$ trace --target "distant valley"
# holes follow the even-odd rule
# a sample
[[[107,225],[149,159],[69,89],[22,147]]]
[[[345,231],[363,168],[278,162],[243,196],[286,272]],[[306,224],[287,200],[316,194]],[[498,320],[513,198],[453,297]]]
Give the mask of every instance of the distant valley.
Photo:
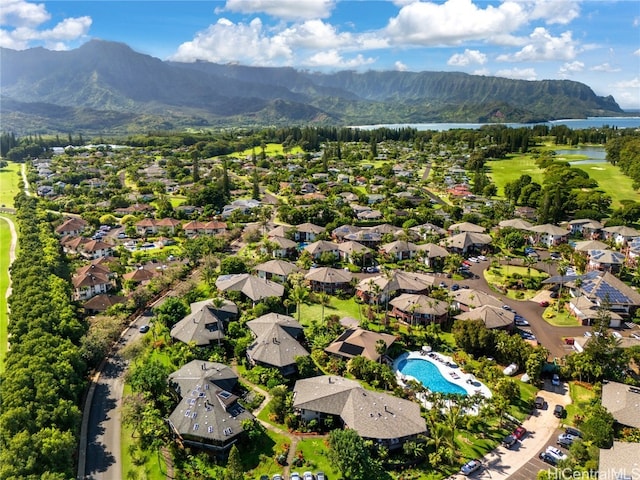
[[[2,130],[21,134],[74,132],[112,134],[126,134],[157,130],[298,124],[331,125],[390,123],[449,122],[529,122],[568,118],[620,115],[624,113],[613,98],[597,96],[586,84],[565,80],[524,81],[451,72],[343,71],[331,74],[314,73],[287,68],[270,68],[212,64],[204,62],[188,63],[169,62],[135,52],[125,44],[93,40],[76,49],[69,51],[53,51],[37,48],[21,51],[0,48],[0,70]]]

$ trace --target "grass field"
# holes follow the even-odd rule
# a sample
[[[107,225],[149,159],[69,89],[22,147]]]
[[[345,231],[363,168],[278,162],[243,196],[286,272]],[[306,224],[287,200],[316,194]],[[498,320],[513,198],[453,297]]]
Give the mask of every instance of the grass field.
[[[567,414],[564,423],[575,426],[575,416],[577,415],[584,414],[585,409],[596,396],[595,392],[591,389],[577,382],[569,382],[569,389],[572,403],[566,406]]]
[[[623,174],[619,168],[608,163],[597,163],[576,165],[574,166],[588,173],[590,177],[597,181],[600,189],[606,192],[613,199],[612,208],[620,207],[622,200],[629,199],[640,201],[640,192],[633,189],[631,179]],[[517,179],[524,174],[530,175],[534,182],[542,183],[543,177],[543,171],[536,166],[535,161],[530,154],[509,157],[505,160],[490,161],[485,164],[489,170],[489,174],[498,188],[498,195],[504,195],[504,187],[506,183]],[[584,158],[584,155],[564,155],[563,159],[576,161]]]
[[[271,143],[266,144],[265,152],[267,156],[284,155],[284,149],[282,145],[283,144]],[[231,157],[240,158],[245,158],[255,152],[258,159],[262,151],[260,146],[254,148],[256,149],[250,148],[245,150],[241,152],[235,152],[227,156]],[[287,153],[294,154],[302,153],[302,149],[298,146],[290,149]]]
[[[8,322],[7,307],[6,292],[9,285],[9,249],[11,238],[9,224],[4,220],[0,218],[0,373],[4,371],[4,360],[7,349],[7,328]]]
[[[337,315],[341,318],[347,316],[352,317],[358,320],[361,320],[360,307],[353,298],[343,300],[332,296],[330,299],[330,305],[324,307],[324,317],[331,315]],[[302,325],[309,325],[313,320],[322,321],[322,306],[319,304],[303,304],[301,307],[300,321]],[[297,312],[293,312],[292,316],[297,319]],[[361,314],[364,315],[364,307]]]
[[[19,173],[21,168],[21,164],[12,162],[9,162],[8,167],[0,169],[0,206],[13,207],[13,200],[15,196],[19,191],[19,183],[21,179]]]
[[[309,438],[301,441],[297,444],[297,452],[301,453],[305,460],[305,464],[299,469],[304,471],[309,470],[314,472],[323,471],[328,478],[339,478],[339,471],[334,470],[333,466],[327,455],[328,455],[328,448],[323,438]]]
[[[569,314],[565,309],[561,307],[559,313],[557,310],[557,304],[554,302],[553,304],[546,308],[543,314],[543,319],[548,323],[554,326],[562,327],[575,326],[579,326],[580,324],[579,320],[575,317]]]

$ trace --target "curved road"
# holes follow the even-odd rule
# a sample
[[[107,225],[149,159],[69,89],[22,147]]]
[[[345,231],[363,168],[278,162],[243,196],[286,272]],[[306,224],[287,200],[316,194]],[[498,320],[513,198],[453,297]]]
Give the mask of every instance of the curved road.
[[[87,396],[83,416],[80,438],[78,470],[77,479],[113,480],[122,478],[121,451],[121,409],[124,385],[124,373],[128,364],[120,355],[120,350],[129,343],[139,339],[142,335],[139,331],[140,326],[147,323],[148,317],[138,316],[129,326],[121,336],[114,351],[103,363],[99,371],[94,377]]]

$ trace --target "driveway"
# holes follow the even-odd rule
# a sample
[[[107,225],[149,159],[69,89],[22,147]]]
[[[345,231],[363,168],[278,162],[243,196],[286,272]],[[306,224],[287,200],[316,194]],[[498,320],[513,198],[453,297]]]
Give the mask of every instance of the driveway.
[[[490,260],[471,265],[470,271],[480,278],[459,281],[445,280],[449,287],[453,282],[462,285],[467,285],[472,288],[489,293],[495,296],[522,316],[530,323],[530,327],[524,328],[533,332],[539,343],[549,350],[551,358],[560,358],[573,351],[572,347],[564,344],[563,337],[580,337],[590,328],[585,326],[563,327],[556,327],[546,322],[541,316],[545,309],[538,304],[540,300],[547,299],[548,293],[544,290],[531,300],[514,300],[492,290],[484,279],[483,272],[490,264]],[[551,276],[555,274],[555,265],[547,265],[539,261],[534,267],[546,272],[549,268]]]
[[[550,382],[545,382],[545,388],[537,393],[546,400],[545,408],[541,410],[534,410],[533,414],[521,424],[529,431],[524,438],[511,449],[500,446],[481,459],[483,466],[482,470],[475,474],[472,478],[482,480],[494,480],[498,478],[516,478],[524,480],[535,479],[538,470],[545,468],[546,464],[538,459],[538,454],[550,444],[555,444],[554,437],[559,433],[558,429],[562,421],[553,415],[554,405],[559,404],[565,406],[570,403],[570,398],[567,385],[562,383],[560,387],[553,387]],[[456,480],[462,480],[468,478],[459,474],[451,477]]]

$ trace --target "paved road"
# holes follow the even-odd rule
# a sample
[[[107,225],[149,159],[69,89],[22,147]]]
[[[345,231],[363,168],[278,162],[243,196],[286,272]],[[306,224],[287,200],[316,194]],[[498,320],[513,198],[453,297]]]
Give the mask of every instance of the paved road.
[[[546,466],[538,457],[539,452],[546,449],[546,445],[553,445],[558,434],[561,421],[553,415],[554,405],[559,404],[565,406],[571,402],[567,387],[564,383],[559,387],[554,387],[547,381],[543,389],[537,393],[545,399],[545,408],[541,410],[534,410],[533,414],[521,424],[528,430],[526,436],[511,449],[500,446],[481,459],[483,466],[481,470],[473,476],[474,479],[481,480],[509,479],[526,480],[532,480],[536,478],[538,471]],[[453,479],[460,480],[468,478],[457,474]]]
[[[148,322],[148,317],[139,316],[123,334],[118,344],[119,348],[110,356],[106,360],[101,371],[94,379],[90,394],[90,407],[83,420],[86,436],[81,436],[79,469],[78,478],[83,478],[97,480],[114,480],[122,478],[121,452],[120,445],[121,419],[121,408],[124,384],[123,375],[128,363],[118,354],[121,348],[141,337],[138,327]],[[86,438],[86,444],[81,443]]]
[[[445,280],[450,287],[452,283],[464,285],[489,293],[501,299],[503,303],[510,306],[519,314],[528,320],[531,326],[527,329],[535,334],[540,344],[549,350],[551,358],[560,358],[574,350],[563,342],[563,337],[581,337],[590,327],[579,326],[571,327],[557,327],[549,324],[541,317],[545,309],[538,304],[540,299],[548,299],[548,293],[543,293],[533,301],[525,300],[521,301],[510,299],[490,289],[483,276],[483,271],[489,267],[490,260],[471,265],[470,271],[477,274],[479,278],[453,282],[450,280]],[[555,265],[548,266],[540,262],[532,267],[545,271],[550,267],[550,275],[556,274]]]

